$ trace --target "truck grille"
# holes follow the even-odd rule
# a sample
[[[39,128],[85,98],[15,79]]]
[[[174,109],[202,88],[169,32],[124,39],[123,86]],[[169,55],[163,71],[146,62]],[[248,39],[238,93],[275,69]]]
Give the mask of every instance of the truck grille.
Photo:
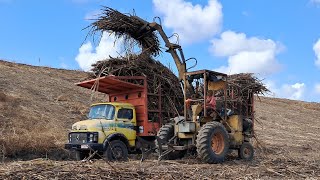
[[[88,139],[88,133],[70,133],[69,137],[70,139],[69,138],[70,143],[77,144],[82,144],[87,143]]]

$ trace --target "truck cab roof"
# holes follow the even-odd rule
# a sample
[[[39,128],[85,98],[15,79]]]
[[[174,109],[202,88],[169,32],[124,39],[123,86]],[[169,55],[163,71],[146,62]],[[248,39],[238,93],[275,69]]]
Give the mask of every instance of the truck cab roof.
[[[117,102],[106,102],[102,103],[95,103],[90,106],[103,105],[109,104],[115,106],[124,106],[133,108],[134,106],[133,105],[129,103]]]

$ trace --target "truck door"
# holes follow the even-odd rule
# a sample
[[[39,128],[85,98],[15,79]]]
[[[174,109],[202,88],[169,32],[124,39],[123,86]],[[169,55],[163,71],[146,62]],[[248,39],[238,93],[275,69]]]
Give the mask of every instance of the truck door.
[[[134,129],[136,121],[135,118],[133,109],[129,108],[122,108],[118,109],[116,120],[116,132],[123,133],[121,134],[125,135],[128,140],[130,145],[133,146],[135,145],[136,133],[135,129]]]

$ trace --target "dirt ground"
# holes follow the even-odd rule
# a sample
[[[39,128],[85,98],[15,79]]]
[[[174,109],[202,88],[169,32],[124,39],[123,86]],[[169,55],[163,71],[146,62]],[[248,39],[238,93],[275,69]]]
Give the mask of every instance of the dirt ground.
[[[83,72],[24,65],[0,61],[0,172],[0,179],[307,179],[320,179],[320,104],[272,98],[261,98],[256,100],[256,115],[255,128],[257,139],[254,143],[256,147],[255,159],[250,162],[240,161],[234,151],[223,164],[203,164],[197,158],[189,156],[181,160],[173,161],[157,161],[153,156],[141,163],[136,157],[130,158],[129,162],[106,163],[102,160],[95,160],[83,162],[70,161],[68,152],[63,149],[63,145],[66,141],[67,130],[72,123],[84,118],[87,106],[90,102],[91,92],[75,86],[73,84],[86,78],[88,74]],[[103,97],[93,96],[93,101],[97,101]]]

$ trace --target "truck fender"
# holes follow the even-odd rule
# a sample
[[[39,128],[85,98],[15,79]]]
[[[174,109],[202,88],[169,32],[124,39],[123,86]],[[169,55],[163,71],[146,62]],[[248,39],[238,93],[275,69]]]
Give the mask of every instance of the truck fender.
[[[109,144],[109,142],[111,142],[113,140],[119,140],[125,143],[128,148],[129,143],[127,138],[125,137],[126,136],[120,133],[112,133],[114,134],[110,134],[104,141],[103,144],[103,148],[106,149],[107,149],[107,148]]]

